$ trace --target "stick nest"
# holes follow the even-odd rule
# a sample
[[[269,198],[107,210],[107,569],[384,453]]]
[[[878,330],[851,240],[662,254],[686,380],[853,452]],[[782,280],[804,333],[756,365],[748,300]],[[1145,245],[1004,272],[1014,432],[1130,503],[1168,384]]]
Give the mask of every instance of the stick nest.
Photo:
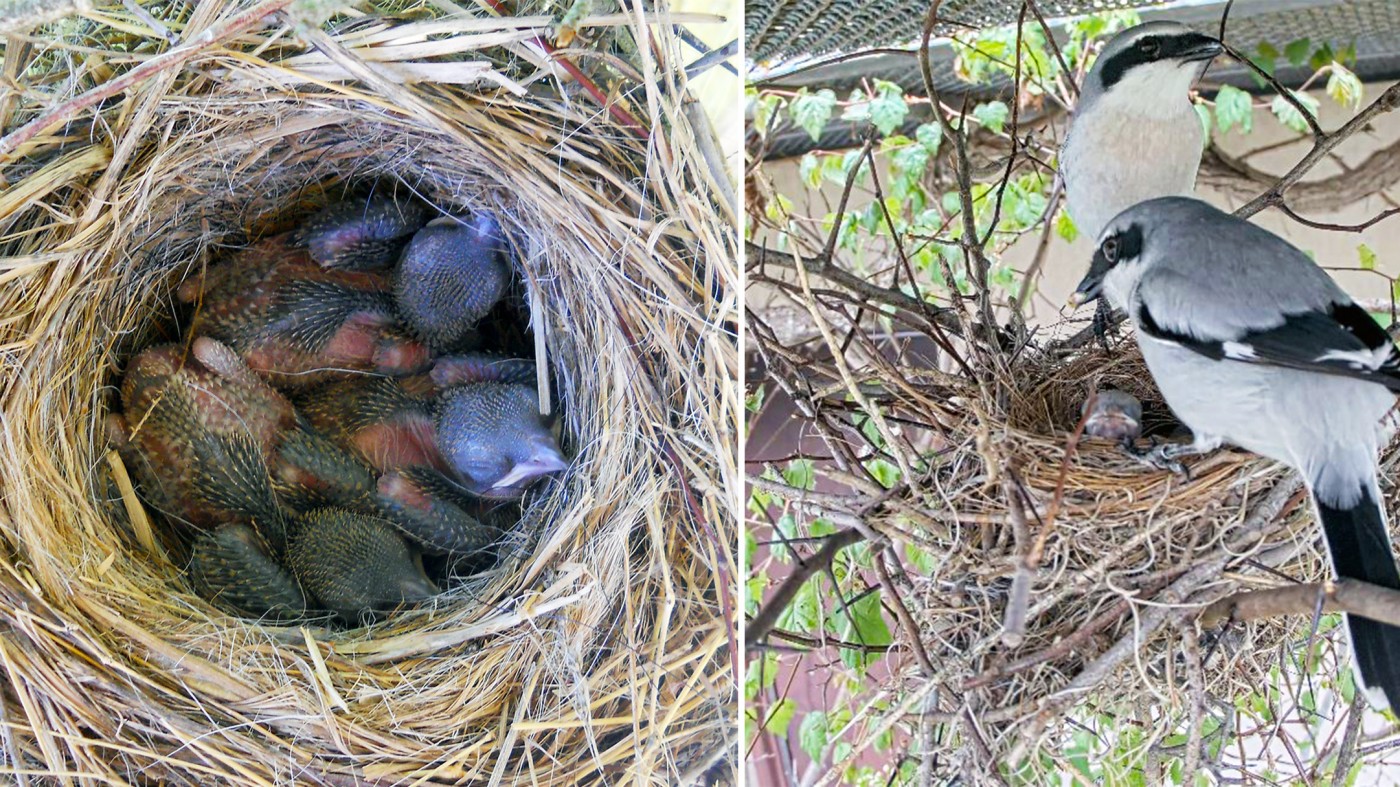
[[[734,576],[735,388],[735,240],[702,127],[686,122],[684,78],[669,23],[645,27],[635,13],[585,18],[573,45],[603,55],[579,59],[644,132],[602,111],[534,42],[551,36],[549,16],[440,15],[413,4],[392,16],[334,17],[330,29],[277,15],[230,35],[227,25],[248,10],[207,2],[163,20],[184,41],[214,44],[23,144],[3,162],[8,189],[0,198],[0,345],[0,484],[3,743],[9,767],[119,781],[482,784],[674,783],[696,779],[732,747],[734,686],[719,575]],[[121,368],[134,351],[163,337],[176,285],[239,245],[280,230],[366,183],[410,191],[444,210],[492,209],[520,243],[516,256],[556,391],[573,465],[562,481],[534,502],[500,566],[424,607],[356,631],[257,625],[225,614],[192,593],[99,428]],[[170,46],[118,5],[46,24],[5,47],[5,73],[23,84],[0,108],[5,133],[165,52]]]

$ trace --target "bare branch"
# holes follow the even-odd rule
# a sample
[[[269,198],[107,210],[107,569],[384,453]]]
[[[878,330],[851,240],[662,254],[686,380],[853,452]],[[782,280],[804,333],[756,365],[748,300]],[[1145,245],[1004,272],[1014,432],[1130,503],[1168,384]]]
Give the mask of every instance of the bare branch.
[[[1356,615],[1400,627],[1400,591],[1351,579],[1340,579],[1316,584],[1302,584],[1237,593],[1214,602],[1201,615],[1201,626],[1208,629],[1217,627],[1227,622],[1244,621],[1287,615],[1312,615],[1321,599],[1323,612],[1341,612]]]
[[[756,614],[751,618],[745,631],[745,642],[750,646],[763,640],[775,626],[780,616],[792,602],[807,580],[830,565],[840,550],[860,542],[864,537],[854,528],[831,534],[819,551],[798,565],[783,581]]]

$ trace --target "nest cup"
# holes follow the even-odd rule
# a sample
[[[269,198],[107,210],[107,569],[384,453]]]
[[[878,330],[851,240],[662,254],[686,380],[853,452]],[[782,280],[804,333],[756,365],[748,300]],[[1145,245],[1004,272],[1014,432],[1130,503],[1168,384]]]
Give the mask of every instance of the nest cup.
[[[649,134],[644,138],[580,95],[559,95],[552,77],[523,90],[520,66],[481,65],[489,74],[476,85],[407,83],[373,70],[364,82],[326,81],[325,62],[272,66],[271,50],[296,44],[274,24],[155,76],[104,112],[100,131],[89,116],[20,147],[5,171],[13,186],[1,200],[4,364],[0,584],[3,746],[7,768],[108,780],[365,783],[675,783],[696,779],[731,748],[734,692],[718,572],[734,573],[735,350],[732,333],[735,239],[701,128],[690,125],[669,24],[648,27],[656,46],[635,50],[644,83],[619,101]],[[175,286],[238,248],[368,184],[415,195],[442,211],[494,210],[514,243],[515,270],[557,399],[570,471],[529,502],[496,567],[420,607],[360,630],[268,626],[234,617],[193,594],[153,512],[144,510],[102,428],[122,367],[139,348],[167,339]],[[533,39],[548,18],[468,21],[441,29],[460,51]],[[388,20],[374,28],[380,41],[423,40],[411,20]],[[182,33],[186,40],[231,18],[197,11]],[[354,40],[310,30],[358,63]]]

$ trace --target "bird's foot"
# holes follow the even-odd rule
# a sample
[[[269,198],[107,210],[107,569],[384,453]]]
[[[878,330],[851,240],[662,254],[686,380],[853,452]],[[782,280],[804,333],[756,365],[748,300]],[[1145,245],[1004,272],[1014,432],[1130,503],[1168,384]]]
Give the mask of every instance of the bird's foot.
[[[1154,469],[1171,472],[1187,481],[1191,480],[1190,470],[1176,458],[1195,453],[1190,445],[1168,444],[1158,444],[1155,438],[1151,438],[1152,447],[1147,449],[1139,448],[1136,444],[1124,443],[1124,452],[1139,462]]]

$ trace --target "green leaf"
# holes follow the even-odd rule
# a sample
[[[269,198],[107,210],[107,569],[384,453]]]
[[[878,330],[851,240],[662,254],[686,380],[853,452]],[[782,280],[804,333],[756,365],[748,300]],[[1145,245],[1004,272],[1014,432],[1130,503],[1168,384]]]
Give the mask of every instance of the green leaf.
[[[899,85],[889,82],[877,81],[878,93],[875,99],[871,102],[870,119],[873,125],[885,135],[889,135],[901,125],[909,111],[909,107],[903,96],[903,90]]]
[[[799,167],[799,173],[802,180],[809,189],[815,189],[820,186],[821,178],[820,162],[815,154],[809,152],[802,157]]]
[[[780,110],[782,103],[781,96],[772,94],[757,95],[755,102],[753,128],[761,135],[767,135],[772,117]]]
[[[1271,110],[1281,123],[1290,129],[1300,133],[1305,133],[1309,131],[1309,126],[1304,116],[1290,103],[1282,96],[1278,96],[1271,102]],[[1295,98],[1316,117],[1319,104],[1317,100],[1305,92],[1289,91]]]
[[[880,484],[886,488],[891,488],[898,482],[901,476],[901,472],[898,466],[884,459],[877,458],[866,461],[866,467]]]
[[[941,124],[937,122],[921,124],[916,130],[915,135],[916,141],[921,145],[931,154],[936,154],[940,146],[943,135],[943,130]]]
[[[1320,70],[1336,59],[1336,57],[1329,42],[1324,42],[1312,52],[1307,64],[1315,71]]]
[[[823,537],[837,532],[837,528],[831,520],[823,517],[819,517],[812,520],[809,524],[807,530],[810,537]]]
[[[1194,107],[1202,126],[1203,134],[1203,150],[1209,147],[1211,138],[1211,130],[1212,124],[1211,109],[1207,104],[1196,102]]]
[[[1361,270],[1372,271],[1376,269],[1377,255],[1366,243],[1360,243],[1357,248],[1360,262]]]
[[[913,544],[905,544],[903,548],[905,559],[918,575],[932,576],[937,568],[937,563],[929,552]]]
[[[815,487],[815,466],[811,459],[799,458],[791,461],[782,471],[783,478],[790,486],[811,491]]]
[[[830,119],[837,100],[836,94],[829,89],[823,89],[814,93],[806,93],[805,91],[793,100],[789,107],[789,113],[793,120],[810,135],[813,141],[818,141],[824,128]]]
[[[1288,42],[1283,51],[1283,55],[1290,64],[1295,67],[1301,67],[1306,62],[1311,49],[1311,40],[1305,37]]]
[[[745,591],[744,604],[746,611],[750,614],[756,614],[761,603],[763,592],[769,584],[769,578],[766,571],[761,571],[749,576],[745,583]]]
[[[1279,51],[1268,41],[1261,41],[1256,48],[1256,53],[1261,57],[1270,61],[1276,60],[1280,55]]]
[[[790,604],[780,614],[777,627],[784,630],[806,633],[817,630],[820,619],[821,606],[819,577],[812,577],[802,585]]]
[[[838,605],[833,609],[831,625],[837,632],[837,636],[844,641],[878,647],[888,645],[893,641],[889,627],[885,620],[879,592],[868,594],[854,602],[844,606]],[[853,669],[862,670],[871,662],[878,658],[878,654],[842,647],[840,654],[842,661]]]
[[[764,730],[779,736],[786,736],[787,730],[796,709],[796,703],[789,698],[782,698],[768,712],[764,722]]]
[[[1244,133],[1249,133],[1252,129],[1253,110],[1250,95],[1241,89],[1228,85],[1223,85],[1218,92],[1215,101],[1217,128],[1223,133],[1238,125]]]
[[[1010,109],[1003,101],[994,101],[977,105],[973,111],[973,116],[978,120],[980,124],[992,131],[998,133],[1002,131],[1006,120],[1010,114]]]
[[[779,669],[779,660],[777,654],[767,651],[762,658],[753,660],[749,663],[745,679],[745,694],[747,699],[752,700],[756,698],[761,691],[775,685]]]
[[[1076,226],[1066,210],[1060,210],[1057,216],[1055,227],[1056,234],[1068,243],[1072,243],[1078,236],[1079,232]]]
[[[1359,108],[1364,90],[1363,86],[1359,78],[1351,71],[1336,61],[1332,61],[1331,66],[1331,71],[1326,88],[1328,95],[1341,106],[1349,106],[1354,109]]]
[[[814,711],[806,714],[799,727],[798,736],[800,748],[807,753],[813,762],[820,762],[822,753],[828,742],[828,734],[829,730],[827,716],[824,711]]]

